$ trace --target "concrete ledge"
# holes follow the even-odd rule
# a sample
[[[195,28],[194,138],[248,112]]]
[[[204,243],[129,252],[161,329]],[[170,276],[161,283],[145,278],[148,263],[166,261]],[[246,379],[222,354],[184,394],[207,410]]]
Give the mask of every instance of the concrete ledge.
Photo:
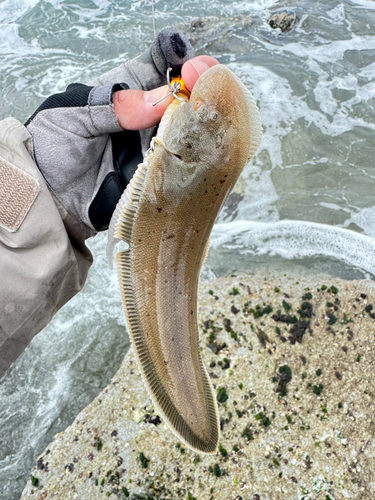
[[[368,281],[348,282],[334,279],[316,280],[309,278],[294,280],[283,277],[238,277],[202,283],[199,301],[199,323],[203,359],[218,394],[222,428],[219,453],[215,456],[200,456],[183,447],[156,414],[143,384],[131,349],[111,383],[40,456],[21,499],[97,500],[112,499],[283,500],[287,499],[360,500],[375,498],[374,460],[375,456],[374,376],[375,300],[375,285]]]

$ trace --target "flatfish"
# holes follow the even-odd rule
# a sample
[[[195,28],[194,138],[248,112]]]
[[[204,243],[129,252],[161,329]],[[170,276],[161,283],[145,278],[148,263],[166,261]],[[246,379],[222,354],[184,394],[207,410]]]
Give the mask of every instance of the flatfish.
[[[171,429],[187,446],[200,453],[216,453],[219,437],[219,423],[216,397],[200,355],[197,319],[197,294],[200,271],[207,252],[211,230],[219,212],[245,165],[258,149],[262,133],[259,113],[250,93],[238,78],[224,65],[216,65],[205,72],[196,82],[188,102],[173,104],[167,110],[151,147],[118,204],[111,221],[109,232],[110,254],[115,241],[123,239],[130,247],[115,254],[124,311],[131,339],[145,384],[156,407]]]

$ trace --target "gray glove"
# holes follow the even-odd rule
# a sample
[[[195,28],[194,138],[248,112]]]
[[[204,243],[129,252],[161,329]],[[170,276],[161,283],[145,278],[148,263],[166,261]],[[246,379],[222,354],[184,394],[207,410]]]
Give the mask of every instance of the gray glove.
[[[112,105],[113,92],[123,89],[130,89],[150,90],[166,83],[166,72],[168,67],[172,67],[172,74],[179,74],[183,63],[194,56],[194,51],[186,36],[173,28],[166,28],[157,35],[151,48],[136,58],[125,63],[92,81],[88,85],[78,84],[71,84],[64,93],[53,95],[46,100],[25,124],[33,139],[35,160],[49,186],[66,209],[90,228],[98,231],[107,229],[112,214],[121,195],[143,157],[144,152],[149,148],[151,138],[155,132],[155,127],[140,132],[122,130],[117,121]]]

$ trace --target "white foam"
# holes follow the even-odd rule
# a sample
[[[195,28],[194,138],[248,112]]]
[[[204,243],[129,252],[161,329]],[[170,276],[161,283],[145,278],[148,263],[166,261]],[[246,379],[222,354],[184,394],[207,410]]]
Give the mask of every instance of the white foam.
[[[231,2],[230,7],[232,13],[241,13],[241,14],[253,11],[257,13],[263,13],[272,7],[277,6],[279,0],[254,0],[250,2]]]
[[[370,0],[350,0],[351,4],[355,4],[357,6],[354,8],[361,8],[369,10],[375,10],[375,5],[374,1]]]
[[[350,209],[346,208],[345,208],[334,203],[320,202],[320,206],[331,209],[332,210],[339,211],[343,211],[351,214],[352,213]]]
[[[339,23],[341,24],[344,20],[345,22],[345,8],[344,4],[339,4],[334,8],[328,11],[327,10],[327,14],[335,23]]]
[[[259,167],[251,163],[245,169],[234,191],[241,194],[245,197],[240,202],[236,209],[229,212],[225,207],[218,217],[217,222],[223,222],[227,220],[232,220],[234,211],[236,218],[243,219],[269,221],[274,221],[280,218],[277,208],[273,205],[279,198],[271,179],[271,171],[268,170],[264,171]]]
[[[352,214],[352,216],[345,222],[344,226],[346,227],[353,223],[355,224],[363,230],[365,234],[375,239],[375,206],[372,207],[367,207],[362,209],[358,209],[357,213]]]
[[[307,128],[313,123],[324,135],[335,137],[351,130],[355,127],[362,127],[375,130],[375,124],[360,117],[356,117],[354,113],[349,113],[355,105],[364,100],[371,99],[375,88],[375,84],[372,82],[360,87],[356,77],[350,74],[345,77],[336,77],[332,78],[322,70],[319,69],[321,76],[314,90],[314,94],[321,107],[322,112],[311,108],[306,101],[304,96],[296,96],[288,81],[265,67],[246,64],[230,63],[229,67],[249,86],[258,104],[264,129],[264,136],[258,154],[265,148],[269,151],[273,165],[282,167],[281,145],[280,138],[291,132],[293,125],[301,119],[305,120]],[[342,103],[333,98],[332,91],[335,87],[353,91],[357,94],[351,99]],[[326,113],[332,118],[327,119]],[[373,40],[375,46],[375,36]]]
[[[233,222],[215,225],[211,237],[211,247],[216,248],[220,246],[235,248],[241,253],[246,253],[254,255],[277,255],[287,259],[297,259],[320,256],[327,258],[334,258],[375,277],[375,240],[365,235],[350,230],[323,224],[303,221],[286,220],[269,223],[262,223],[242,220]]]
[[[314,93],[316,101],[318,102],[322,111],[327,114],[332,115],[336,112],[338,105],[337,101],[333,97],[331,89],[327,85],[327,81],[319,81],[314,89]]]
[[[366,36],[357,36],[353,35],[352,38],[343,40],[337,40],[316,45],[301,43],[291,43],[287,44],[282,47],[275,47],[274,50],[279,50],[289,52],[299,57],[309,60],[314,60],[321,63],[328,63],[332,64],[335,62],[341,61],[347,51],[356,51],[373,50],[375,47],[375,37],[370,35]]]
[[[372,63],[366,66],[359,71],[358,76],[365,78],[371,79],[375,78],[375,62]]]
[[[5,0],[0,3],[0,23],[13,23],[24,14],[29,10],[39,3],[39,0]],[[3,25],[1,28],[3,29]]]
[[[336,136],[351,130],[355,127],[363,127],[375,130],[374,122],[364,120],[354,112],[353,107],[364,100],[372,99],[373,93],[373,85],[359,87],[357,75],[349,73],[343,77],[332,75],[327,69],[335,63],[341,64],[347,52],[352,51],[366,51],[375,49],[375,36],[360,36],[352,35],[352,38],[316,44],[298,43],[287,43],[283,46],[275,45],[267,46],[267,50],[286,55],[291,53],[299,60],[301,64],[306,65],[309,71],[318,75],[319,80],[314,90],[315,98],[324,114],[317,115],[315,110],[310,110],[311,119],[308,123],[315,123],[325,135]],[[351,100],[342,103],[333,98],[332,89],[340,89],[353,90],[356,94]],[[297,100],[296,108],[305,107],[302,100],[292,95],[285,84],[281,87],[282,95]],[[369,65],[362,76],[373,77],[373,67]],[[325,119],[325,113],[333,117],[333,121]],[[262,42],[264,46],[266,42]]]
[[[26,42],[18,35],[19,27],[16,23],[1,25],[0,36],[0,50],[2,57],[2,64],[12,59],[18,61],[21,57],[35,55],[40,55],[42,49],[39,45],[36,39],[31,43]]]

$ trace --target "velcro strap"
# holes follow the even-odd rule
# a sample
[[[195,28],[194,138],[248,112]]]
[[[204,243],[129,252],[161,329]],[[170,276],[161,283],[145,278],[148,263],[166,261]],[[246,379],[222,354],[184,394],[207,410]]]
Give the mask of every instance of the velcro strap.
[[[18,230],[26,216],[37,196],[40,188],[37,180],[22,170],[0,156],[0,226],[10,232],[14,232]]]

